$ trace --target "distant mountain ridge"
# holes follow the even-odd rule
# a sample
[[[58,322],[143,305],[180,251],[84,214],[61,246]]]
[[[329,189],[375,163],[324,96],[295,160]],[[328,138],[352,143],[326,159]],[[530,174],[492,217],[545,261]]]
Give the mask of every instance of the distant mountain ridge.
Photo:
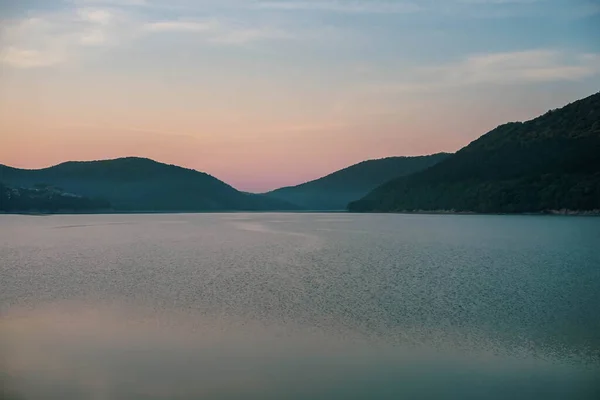
[[[112,209],[110,203],[104,199],[90,198],[66,192],[59,188],[39,184],[29,188],[13,188],[0,183],[0,212],[33,212],[46,213],[69,212],[83,212],[104,211]]]
[[[437,165],[412,175],[396,179],[377,188],[362,199],[349,204],[349,210],[358,212],[421,211],[447,210],[492,213],[510,213],[539,212],[555,210],[600,210],[600,92],[529,121],[504,124],[484,135]]]
[[[143,158],[133,157],[96,161],[70,161],[48,168],[29,170],[0,165],[0,211],[45,210],[51,212],[67,210],[82,211],[156,212],[318,210],[327,211],[347,209],[354,212],[446,211],[496,213],[546,212],[555,210],[600,211],[600,92],[526,122],[515,122],[502,125],[482,136],[454,154],[442,153],[416,157],[392,157],[361,162],[323,177],[297,186],[281,188],[265,194],[243,193],[208,174]]]
[[[107,199],[114,211],[161,211],[165,212],[202,211],[247,211],[292,210],[298,207],[282,201],[262,196],[243,193],[206,173],[171,165],[160,163],[149,159],[136,157],[128,157],[110,160],[67,162],[48,168],[33,170],[21,169],[0,165],[0,182],[15,187],[32,187],[37,184],[51,185],[84,197]]]
[[[269,197],[289,202],[310,210],[345,210],[349,202],[361,198],[375,188],[389,180],[425,169],[447,158],[449,153],[440,153],[426,156],[404,157],[391,157],[364,161],[337,171],[318,179],[295,186],[281,188],[264,194]]]

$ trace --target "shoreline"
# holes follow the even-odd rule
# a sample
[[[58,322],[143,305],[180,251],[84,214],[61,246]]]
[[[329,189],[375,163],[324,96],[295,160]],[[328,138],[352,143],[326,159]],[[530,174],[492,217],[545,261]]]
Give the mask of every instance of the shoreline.
[[[27,211],[13,212],[0,211],[0,215],[46,216],[59,215],[140,215],[146,214],[150,215],[157,214],[228,214],[241,213],[264,214],[276,213],[299,214],[394,214],[417,215],[493,215],[516,216],[577,216],[600,217],[600,210],[568,210],[551,210],[539,212],[506,213],[498,212],[485,213],[468,211],[438,210],[396,211],[355,212],[340,210],[219,210],[201,211],[197,210],[193,211],[189,210],[185,211],[148,211],[144,210],[132,211],[121,211],[117,210],[89,212],[76,212],[72,211],[56,212]]]
[[[350,212],[353,213],[357,213],[370,214],[374,213],[387,214],[402,214],[447,215],[485,215],[528,216],[600,216],[600,210],[551,210],[536,212],[519,212],[515,213],[499,212],[490,212],[486,213],[482,212],[464,211],[442,210],[428,210],[406,211],[393,211],[385,212],[387,211],[364,212]]]

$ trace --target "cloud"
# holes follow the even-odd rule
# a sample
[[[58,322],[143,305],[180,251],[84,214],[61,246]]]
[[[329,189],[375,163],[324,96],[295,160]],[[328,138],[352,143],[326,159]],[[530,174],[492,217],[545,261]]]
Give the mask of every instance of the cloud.
[[[101,9],[81,9],[76,11],[78,15],[82,21],[86,21],[92,24],[96,24],[104,26],[109,25],[114,19],[113,13],[107,10]]]
[[[259,0],[254,3],[254,8],[287,12],[324,12],[366,15],[383,14],[418,14],[430,18],[434,16],[441,16],[454,19],[502,19],[518,17],[577,19],[600,13],[600,6],[595,0],[444,0]]]
[[[88,6],[91,5],[99,6],[98,5],[106,6],[106,5],[123,7],[132,6],[146,6],[151,4],[148,0],[71,0],[72,4]]]
[[[547,0],[459,0],[459,3],[472,4],[494,5],[517,4],[526,4],[537,3],[542,2]]]
[[[436,0],[262,0],[257,3],[257,8],[286,11],[312,11],[365,14],[404,14],[420,12],[430,14],[440,14],[460,16],[507,16],[523,12],[523,6],[532,5],[540,5],[548,0],[446,0],[442,1]]]
[[[586,55],[570,55],[564,52],[549,50],[533,50],[527,51],[484,54],[474,55],[457,64],[431,68],[427,72],[433,74],[440,74],[445,77],[447,82],[461,82],[466,84],[485,83],[501,84],[514,83],[546,82],[568,80],[574,81],[598,74],[600,66]]]
[[[207,42],[215,44],[241,45],[261,40],[278,39],[288,38],[292,36],[278,29],[267,27],[261,27],[243,26],[230,22],[225,22],[214,19],[196,21],[186,20],[158,21],[145,24],[143,29],[147,32],[156,33],[164,33],[168,32],[177,33],[193,33],[202,34],[202,36]]]
[[[68,61],[77,53],[89,48],[97,48],[101,46],[108,46],[118,43],[123,38],[131,34],[130,22],[126,14],[116,9],[78,8],[73,10],[42,13],[36,14],[29,18],[3,21],[0,30],[0,35],[3,39],[0,51],[0,62],[18,68],[29,68],[50,66]]]
[[[192,21],[175,20],[171,21],[163,21],[148,23],[144,26],[144,29],[151,32],[204,32],[216,29],[218,25],[214,20],[206,21]]]
[[[49,66],[56,64],[62,59],[57,53],[26,49],[11,47],[9,47],[1,52],[0,53],[0,62],[19,68],[29,68]]]
[[[63,63],[80,57],[86,52],[95,49],[131,43],[134,39],[153,34],[175,33],[197,35],[201,42],[217,45],[242,45],[252,42],[288,38],[292,35],[263,24],[242,24],[231,21],[212,18],[203,20],[181,19],[170,19],[149,21],[145,14],[120,7],[82,7],[76,6],[61,11],[33,13],[29,18],[0,21],[0,36],[2,40],[0,50],[0,63],[17,68],[29,68],[46,67]],[[132,0],[77,0],[77,4],[91,4],[148,5],[152,3]]]
[[[410,69],[402,71],[402,76],[406,79],[392,84],[388,82],[368,85],[367,92],[384,93],[413,93],[428,92],[477,85],[496,85],[529,84],[565,81],[576,81],[595,76],[600,75],[600,54],[572,54],[567,52],[552,50],[528,50],[530,51],[507,52],[471,55],[458,62],[437,66],[428,66]]]
[[[213,43],[236,45],[243,45],[252,42],[263,40],[268,40],[287,39],[293,36],[281,30],[270,28],[232,28],[221,32],[213,36],[209,41]]]
[[[19,68],[45,67],[81,58],[92,51],[113,46],[130,44],[135,40],[154,35],[192,35],[197,45],[243,46],[252,43],[277,40],[298,40],[313,46],[331,45],[333,41],[348,46],[358,46],[361,40],[368,40],[366,32],[360,27],[339,24],[327,25],[317,18],[313,24],[295,20],[295,12],[303,10],[363,14],[384,14],[420,13],[426,16],[435,13],[454,16],[477,15],[506,15],[495,7],[510,7],[511,13],[524,9],[540,11],[542,7],[519,7],[531,3],[541,4],[546,0],[447,0],[441,6],[437,0],[200,0],[171,0],[167,2],[156,0],[67,0],[68,7],[58,11],[28,11],[28,18],[17,20],[0,19],[0,63]],[[486,59],[486,55],[472,57],[460,65],[447,65],[435,72],[443,76],[458,75],[461,81],[469,79],[492,80],[497,77],[485,75],[478,69],[483,62],[491,63],[498,68],[505,64],[499,76],[509,80],[545,80],[589,74],[589,65],[561,65],[553,54],[535,55],[550,66],[531,66],[527,72],[509,64],[518,61],[510,58],[501,61],[498,57],[508,57],[506,53]],[[274,20],[272,11],[286,11]],[[515,53],[515,57],[522,61],[529,55]],[[421,76],[435,73],[420,71]],[[461,71],[469,71],[464,78]],[[169,8],[169,12],[164,12],[163,8]]]
[[[411,13],[421,10],[421,6],[413,2],[372,0],[373,1],[357,0],[304,0],[300,1],[263,1],[258,3],[257,8],[296,11],[302,10],[311,11],[319,11],[349,13]]]
[[[79,43],[83,45],[93,46],[102,45],[108,42],[109,39],[105,33],[101,30],[93,30],[82,34],[80,38]]]

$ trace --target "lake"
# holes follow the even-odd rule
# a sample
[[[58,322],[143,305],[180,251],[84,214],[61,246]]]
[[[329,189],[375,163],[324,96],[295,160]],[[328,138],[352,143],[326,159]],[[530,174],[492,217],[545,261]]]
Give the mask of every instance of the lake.
[[[232,213],[208,214],[0,216],[0,377],[6,399],[413,399],[600,399],[600,218],[536,216]]]

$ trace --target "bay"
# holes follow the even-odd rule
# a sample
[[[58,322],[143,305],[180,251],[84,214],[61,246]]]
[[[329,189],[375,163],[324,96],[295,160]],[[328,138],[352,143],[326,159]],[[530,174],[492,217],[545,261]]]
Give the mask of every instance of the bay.
[[[600,218],[589,217],[451,215],[234,213],[204,214],[0,216],[0,377],[8,399],[62,399],[331,398],[516,399],[594,399],[600,394]]]

